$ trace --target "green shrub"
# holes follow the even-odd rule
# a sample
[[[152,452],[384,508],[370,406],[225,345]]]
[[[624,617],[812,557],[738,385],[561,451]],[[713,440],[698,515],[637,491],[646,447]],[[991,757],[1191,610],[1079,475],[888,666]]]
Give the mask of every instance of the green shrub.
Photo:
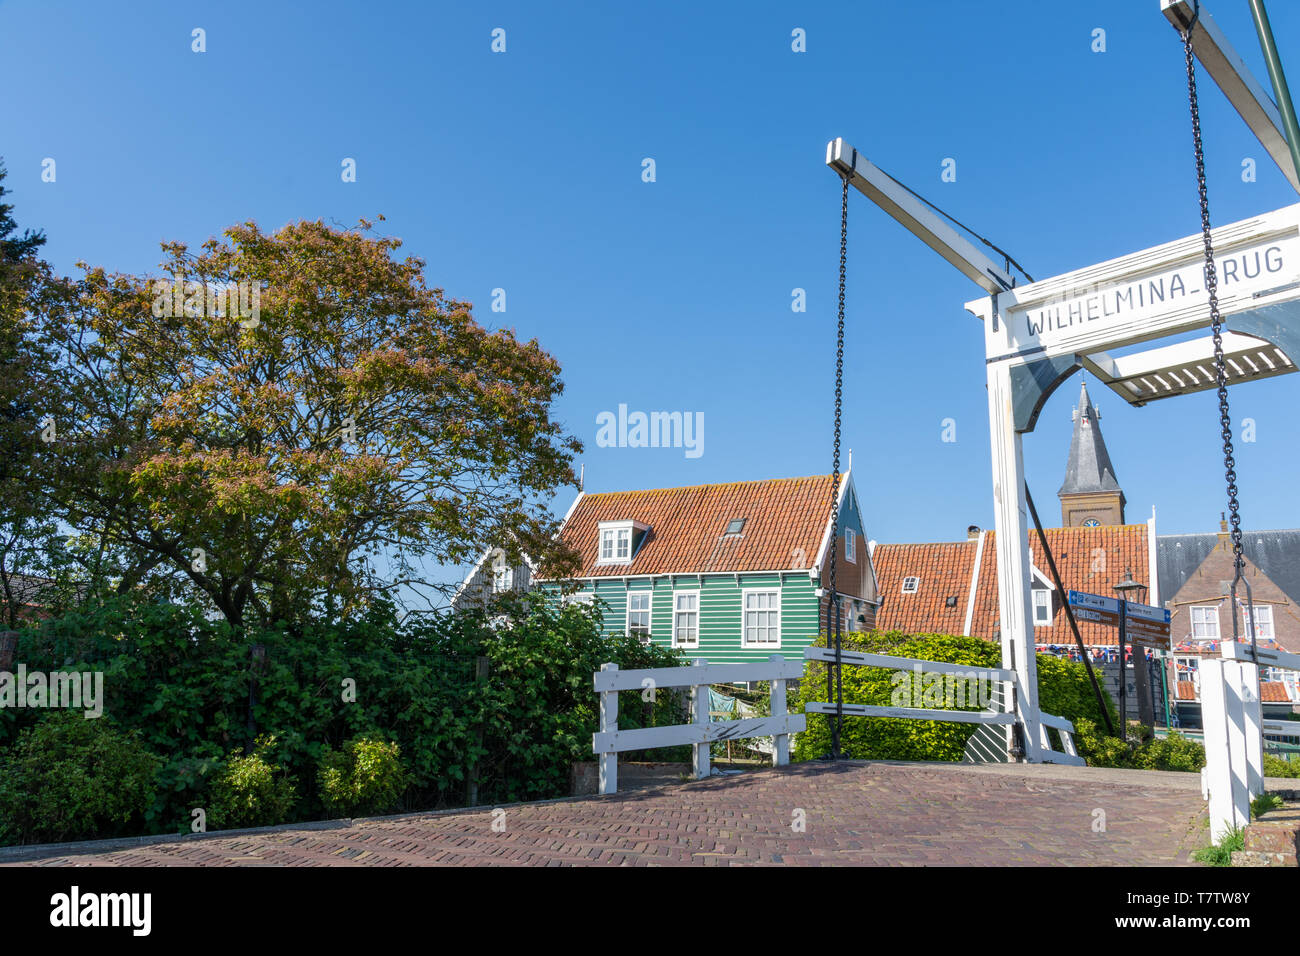
[[[213,781],[207,814],[208,826],[214,829],[231,829],[279,824],[288,819],[296,797],[296,789],[292,780],[268,757],[277,740],[273,737],[259,737],[253,753],[246,755],[233,753]]]
[[[15,744],[0,757],[0,842],[52,842],[110,836],[138,831],[145,813],[155,798],[155,775],[162,761],[146,749],[136,735],[120,731],[106,718],[88,719],[79,713],[58,712],[46,715],[38,724],[21,732]]]
[[[840,749],[852,759],[881,759],[959,761],[976,724],[905,719],[855,717],[844,719]],[[959,664],[975,670],[1002,667],[1000,646],[975,637],[940,635],[908,635],[896,631],[844,635],[845,649],[902,657]],[[1077,722],[1080,718],[1100,719],[1100,713],[1083,665],[1047,655],[1038,656],[1040,706],[1046,712]],[[845,667],[841,676],[844,702],[888,706],[894,703],[895,692],[908,689],[898,673],[885,668]],[[807,730],[797,738],[794,760],[810,760],[830,750],[830,719],[821,715],[808,715]],[[807,702],[826,700],[826,667],[819,662],[808,662],[793,709],[799,713]],[[926,709],[950,709],[923,701]],[[818,636],[817,646],[827,646],[825,634]],[[968,706],[962,709],[979,710],[979,706]]]
[[[1079,755],[1083,757],[1088,765],[1095,767],[1132,768],[1132,755],[1128,746],[1119,738],[1106,735],[1095,721],[1085,718],[1081,718],[1074,721],[1076,732],[1074,739]]]
[[[1080,755],[1084,757],[1089,766],[1167,771],[1198,772],[1205,766],[1205,752],[1203,744],[1172,731],[1164,738],[1154,738],[1150,728],[1142,728],[1141,733],[1128,744],[1115,737],[1105,735],[1093,720],[1081,719],[1076,722],[1076,742]]]
[[[394,810],[407,786],[408,775],[400,760],[400,746],[378,738],[358,737],[345,743],[340,751],[329,749],[323,752],[318,771],[318,785],[322,801],[327,811],[350,816],[379,814]]]
[[[1205,748],[1201,743],[1191,740],[1176,732],[1171,731],[1164,739],[1156,738],[1138,750],[1136,757],[1136,764],[1139,769],[1152,769],[1166,771],[1199,772],[1206,764]]]
[[[227,766],[226,755],[248,748],[250,719],[255,733],[276,735],[275,763],[297,784],[297,800],[286,811],[289,820],[319,818],[327,812],[317,773],[326,747],[361,736],[396,742],[410,777],[402,805],[424,809],[465,805],[472,775],[480,803],[566,795],[571,761],[591,759],[591,735],[598,727],[598,701],[591,674],[609,661],[624,669],[678,666],[681,654],[623,636],[603,637],[598,610],[579,604],[561,608],[535,594],[501,608],[409,617],[399,624],[395,609],[381,602],[344,620],[321,619],[296,628],[248,628],[242,632],[205,616],[200,608],[147,600],[134,592],[42,622],[21,632],[16,656],[32,670],[104,670],[104,710],[123,731],[136,732],[148,751],[165,756],[154,800],[144,816],[145,833],[189,832],[193,808],[217,806],[215,779]],[[678,694],[665,692],[648,702],[632,691],[622,695],[619,728],[677,723]],[[37,721],[30,709],[0,708],[0,750]],[[264,647],[264,661],[255,671],[251,649],[255,643]],[[488,679],[477,680],[478,660],[488,659]]]
[[[1290,760],[1271,754],[1265,754],[1263,760],[1264,772],[1265,776],[1292,778],[1300,778],[1300,760]]]

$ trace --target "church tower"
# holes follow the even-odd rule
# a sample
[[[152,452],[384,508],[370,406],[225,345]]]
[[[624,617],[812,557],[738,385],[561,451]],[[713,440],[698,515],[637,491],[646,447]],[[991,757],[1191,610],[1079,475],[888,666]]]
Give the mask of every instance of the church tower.
[[[1125,497],[1116,477],[1099,425],[1100,413],[1092,406],[1085,384],[1081,387],[1079,402],[1073,413],[1074,428],[1064,482],[1059,491],[1063,527],[1081,527],[1124,524]]]

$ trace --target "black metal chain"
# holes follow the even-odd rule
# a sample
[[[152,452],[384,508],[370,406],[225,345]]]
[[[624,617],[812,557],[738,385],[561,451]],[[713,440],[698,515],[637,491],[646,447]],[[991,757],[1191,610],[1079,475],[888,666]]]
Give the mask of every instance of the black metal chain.
[[[840,738],[843,712],[841,670],[842,643],[840,602],[837,586],[838,513],[840,470],[845,304],[849,178],[844,176],[842,183],[836,366],[833,466],[833,479],[830,502],[832,527],[829,576],[830,592],[827,609],[827,634],[829,639],[833,630],[836,654],[833,684],[829,668],[827,676],[828,698],[833,694],[836,702],[836,714],[832,729],[831,759],[838,759],[840,755]]]
[[[1217,289],[1217,271],[1213,248],[1194,59],[1192,44],[1192,32],[1196,26],[1196,20],[1181,35],[1183,40],[1191,116],[1205,263],[1204,273],[1210,313],[1228,503],[1228,510],[1235,571],[1230,593],[1234,644],[1238,638],[1236,584],[1244,579],[1244,560],[1231,422],[1227,386],[1227,376]],[[1253,600],[1251,600],[1247,623],[1253,645],[1255,641]],[[1250,588],[1248,580],[1246,586],[1249,600]]]

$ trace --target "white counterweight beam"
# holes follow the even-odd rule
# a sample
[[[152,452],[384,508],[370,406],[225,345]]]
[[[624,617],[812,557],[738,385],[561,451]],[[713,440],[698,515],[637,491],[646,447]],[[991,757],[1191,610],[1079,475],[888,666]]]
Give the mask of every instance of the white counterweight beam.
[[[1191,35],[1193,53],[1233,106],[1295,189],[1300,193],[1300,181],[1287,142],[1279,110],[1270,95],[1258,81],[1202,3],[1196,27]],[[1194,5],[1190,0],[1161,0],[1162,11],[1171,24],[1181,33],[1193,19]]]
[[[965,275],[992,295],[1012,288],[1014,284],[1011,276],[978,249],[930,207],[882,170],[869,161],[840,137],[828,143],[826,164],[849,180],[850,184],[924,242]]]

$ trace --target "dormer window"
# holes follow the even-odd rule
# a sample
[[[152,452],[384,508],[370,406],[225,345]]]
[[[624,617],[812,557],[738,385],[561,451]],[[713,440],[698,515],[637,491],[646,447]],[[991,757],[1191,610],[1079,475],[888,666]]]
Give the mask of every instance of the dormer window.
[[[629,564],[649,527],[637,521],[618,521],[616,522],[600,522],[598,526],[598,565]]]

